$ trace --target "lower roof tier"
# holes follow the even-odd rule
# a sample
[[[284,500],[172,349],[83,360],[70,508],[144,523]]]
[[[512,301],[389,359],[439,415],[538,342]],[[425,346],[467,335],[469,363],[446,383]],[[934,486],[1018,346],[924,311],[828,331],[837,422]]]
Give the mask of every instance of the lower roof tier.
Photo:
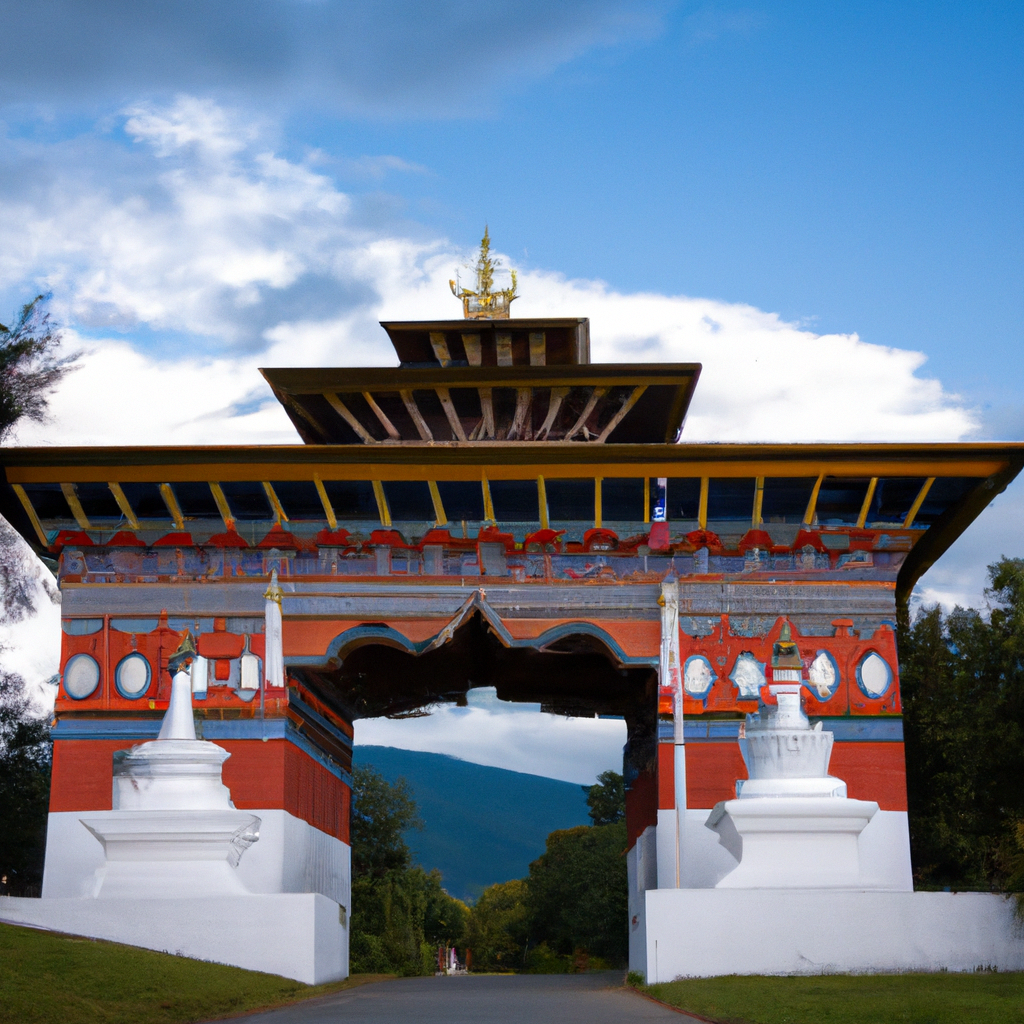
[[[895,563],[879,556],[874,568],[898,572],[902,595],[1019,471],[1024,460],[1024,445],[605,445],[597,452],[508,444],[480,450],[440,445],[405,445],[375,450],[309,446],[146,448],[7,449],[0,510],[38,551],[56,554],[64,545],[149,547],[200,546],[245,550],[341,548],[346,554],[368,554],[375,547],[422,551],[429,546],[451,554],[495,543],[507,552],[592,553],[634,557],[652,552],[691,554],[705,547],[711,557],[728,559],[718,572],[751,571],[749,551],[770,559],[763,571],[785,571],[784,559],[804,553],[807,569],[832,569],[866,559],[867,553],[905,552]]]

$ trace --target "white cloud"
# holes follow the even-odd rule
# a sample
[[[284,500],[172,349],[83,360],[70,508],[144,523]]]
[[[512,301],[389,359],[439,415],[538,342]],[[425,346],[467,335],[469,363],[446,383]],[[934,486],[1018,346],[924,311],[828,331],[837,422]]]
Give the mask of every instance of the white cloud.
[[[495,688],[470,689],[464,709],[447,704],[434,709],[429,716],[402,720],[364,719],[355,723],[355,742],[360,745],[381,745],[446,754],[476,763],[584,784],[593,784],[600,771],[622,771],[622,748],[626,741],[626,726],[622,720],[570,718],[540,712],[540,705],[504,703],[497,698]]]

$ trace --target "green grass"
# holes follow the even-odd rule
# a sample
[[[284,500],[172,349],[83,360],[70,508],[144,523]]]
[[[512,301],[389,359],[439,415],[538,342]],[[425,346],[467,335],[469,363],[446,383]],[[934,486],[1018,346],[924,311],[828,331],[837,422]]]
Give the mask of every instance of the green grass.
[[[308,986],[273,975],[187,959],[128,946],[0,924],[0,1023],[15,1024],[164,1024],[199,1021],[278,1005],[329,993],[386,977],[378,975],[357,975],[345,981],[318,986]]]
[[[657,999],[702,1016],[730,1024],[1024,1024],[1024,973],[987,973],[965,974],[940,973],[865,976],[833,975],[807,977],[763,977],[741,976],[684,980],[640,988]]]

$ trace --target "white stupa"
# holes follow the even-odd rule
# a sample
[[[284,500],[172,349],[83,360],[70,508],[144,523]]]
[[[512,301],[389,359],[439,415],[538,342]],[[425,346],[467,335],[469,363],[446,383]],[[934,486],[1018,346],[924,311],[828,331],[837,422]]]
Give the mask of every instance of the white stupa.
[[[197,652],[190,633],[170,660],[173,693],[158,738],[115,754],[112,813],[79,819],[104,847],[105,861],[97,894],[98,898],[236,895],[248,893],[235,870],[244,851],[259,839],[260,817],[235,809],[228,788],[222,784],[222,764],[231,754],[215,743],[197,739],[192,710],[190,668]]]

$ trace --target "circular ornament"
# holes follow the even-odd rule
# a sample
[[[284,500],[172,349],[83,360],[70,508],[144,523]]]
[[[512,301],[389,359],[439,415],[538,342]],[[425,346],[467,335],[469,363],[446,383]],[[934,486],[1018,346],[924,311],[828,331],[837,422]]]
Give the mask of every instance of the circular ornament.
[[[99,685],[100,677],[100,667],[97,661],[89,654],[81,653],[71,657],[66,664],[63,675],[64,690],[71,699],[80,700],[87,698],[93,694]]]
[[[151,670],[147,660],[141,653],[135,652],[120,660],[115,672],[115,684],[118,691],[123,697],[130,699],[137,699],[143,696],[149,688],[151,677]]]
[[[861,689],[869,698],[880,698],[888,690],[893,678],[893,673],[887,662],[878,654],[872,650],[860,662],[857,669],[857,680]]]

